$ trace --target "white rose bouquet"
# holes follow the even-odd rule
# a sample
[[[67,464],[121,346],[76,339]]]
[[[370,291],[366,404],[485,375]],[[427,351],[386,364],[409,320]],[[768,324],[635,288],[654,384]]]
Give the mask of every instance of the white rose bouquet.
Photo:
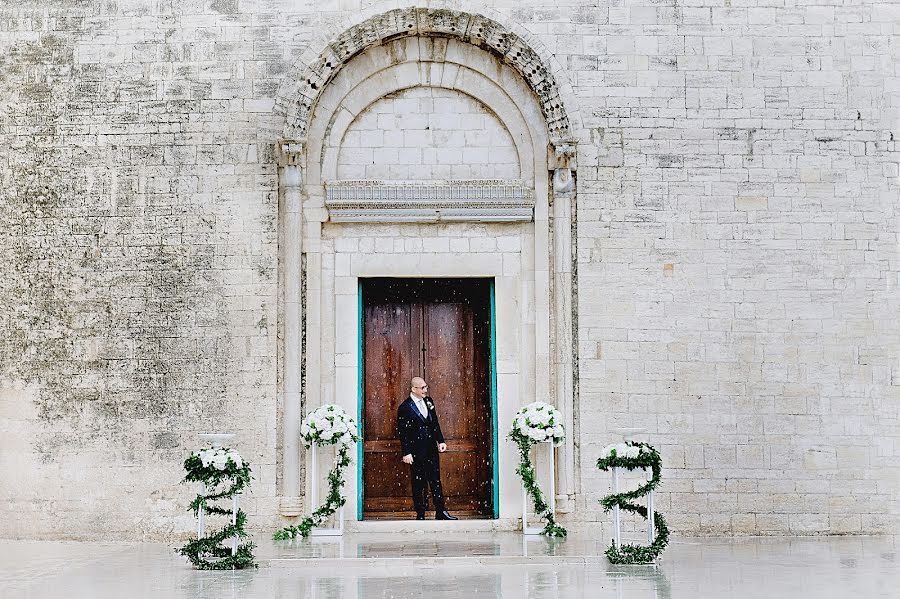
[[[643,451],[643,446],[626,442],[620,442],[622,443],[609,444],[600,451],[601,459],[606,458],[606,459],[623,458],[638,458]]]
[[[562,416],[558,410],[549,404],[540,401],[536,401],[521,408],[517,413],[513,422],[512,435],[520,434],[535,442],[551,442],[556,446],[562,443],[564,436],[564,428],[562,422]]]
[[[318,408],[306,416],[302,421],[300,431],[306,446],[309,447],[313,444],[320,445],[329,445],[333,444],[348,445],[358,441],[357,427],[353,419],[341,408],[332,404],[327,404]]]
[[[244,465],[244,461],[238,452],[232,449],[226,448],[207,448],[200,450],[197,454],[204,468],[211,466],[218,470],[223,471],[228,468],[228,462],[231,461],[238,470]]]

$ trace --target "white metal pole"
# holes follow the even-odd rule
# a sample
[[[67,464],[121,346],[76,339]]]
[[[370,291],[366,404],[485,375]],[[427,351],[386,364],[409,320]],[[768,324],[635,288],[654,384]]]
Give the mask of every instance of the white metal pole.
[[[528,528],[527,520],[528,500],[527,493],[523,481],[522,490],[522,526],[523,534],[528,534],[527,530]]]
[[[317,492],[318,482],[317,467],[318,463],[317,452],[317,446],[314,442],[311,447],[311,467],[310,500],[310,513],[317,508],[318,501],[317,500]]]
[[[555,478],[556,474],[555,465],[555,450],[551,441],[548,445],[550,456],[549,454],[550,485],[549,483],[550,491],[550,504],[551,510],[555,517],[556,510],[555,509]]]
[[[205,537],[205,508],[202,501],[197,510],[197,535],[198,539]],[[206,484],[201,482],[200,496],[206,496]]]
[[[238,508],[238,495],[234,495],[232,498],[232,515],[231,522],[234,527],[236,523]],[[238,544],[238,537],[236,533],[232,539],[232,556],[236,555]]]
[[[613,508],[614,541],[616,548],[621,547],[620,507],[616,504]],[[614,467],[612,469],[612,494],[618,494],[618,468]]]
[[[648,495],[647,505],[648,519],[648,543],[652,543],[654,539],[654,492],[651,490]]]

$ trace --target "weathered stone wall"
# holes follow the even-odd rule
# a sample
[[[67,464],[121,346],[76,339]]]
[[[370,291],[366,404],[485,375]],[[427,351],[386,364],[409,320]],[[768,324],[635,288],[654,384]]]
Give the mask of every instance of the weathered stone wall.
[[[712,533],[854,533],[898,530],[898,452],[897,223],[897,100],[887,92],[896,86],[898,7],[875,3],[779,8],[767,2],[658,7],[629,2],[584,18],[582,52],[566,57],[582,99],[581,111],[598,151],[595,161],[580,155],[579,184],[579,275],[584,511],[595,511],[603,480],[592,468],[591,448],[603,442],[614,425],[644,425],[663,451],[668,471],[661,507],[678,529]],[[564,26],[547,25],[548,34]]]
[[[898,269],[898,6],[887,2],[827,2],[786,8],[774,0],[753,1],[549,3],[495,2],[496,15],[532,33],[553,57],[573,89],[586,135],[578,155],[579,409],[581,491],[572,520],[602,520],[596,499],[605,493],[608,480],[592,466],[617,425],[645,425],[667,461],[666,483],[657,503],[679,533],[852,533],[896,531],[900,520],[900,394]],[[279,84],[314,38],[372,3],[262,0],[69,2],[7,3],[0,11],[0,298],[0,481],[0,535],[46,537],[158,537],[189,531],[188,488],[178,485],[182,460],[202,430],[233,430],[257,477],[247,504],[256,527],[275,525],[277,442],[277,182],[273,145],[284,123],[273,113]]]

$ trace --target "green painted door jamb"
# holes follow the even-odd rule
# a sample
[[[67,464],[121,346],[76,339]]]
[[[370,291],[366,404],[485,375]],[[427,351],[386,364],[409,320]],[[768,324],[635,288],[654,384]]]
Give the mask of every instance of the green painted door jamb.
[[[490,356],[491,388],[492,434],[492,491],[493,519],[499,518],[499,500],[498,425],[497,367],[496,334],[495,279],[491,278],[490,283]]]

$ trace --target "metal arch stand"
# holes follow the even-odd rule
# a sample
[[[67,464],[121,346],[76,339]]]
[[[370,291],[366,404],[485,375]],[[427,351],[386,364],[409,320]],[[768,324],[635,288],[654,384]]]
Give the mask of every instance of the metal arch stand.
[[[648,528],[647,533],[648,543],[652,544],[655,536],[654,523],[654,492],[652,489],[647,496],[647,514]],[[614,545],[617,549],[621,547],[621,525],[620,508],[617,503],[613,508]],[[618,467],[611,467],[612,483],[612,493],[617,495],[619,491],[618,478]]]
[[[311,461],[311,477],[310,502],[311,510],[315,510],[318,505],[318,448],[316,444],[313,444],[310,451]],[[344,506],[341,506],[337,513],[338,527],[320,528],[311,528],[310,535],[319,537],[340,536],[344,535]]]
[[[529,503],[529,498],[523,481],[522,487],[523,501],[522,525],[523,535],[539,535],[543,533],[544,528],[539,526],[528,526],[527,516]],[[549,503],[551,511],[555,514],[555,453],[552,443],[548,443],[549,447],[549,462],[550,480]]]

